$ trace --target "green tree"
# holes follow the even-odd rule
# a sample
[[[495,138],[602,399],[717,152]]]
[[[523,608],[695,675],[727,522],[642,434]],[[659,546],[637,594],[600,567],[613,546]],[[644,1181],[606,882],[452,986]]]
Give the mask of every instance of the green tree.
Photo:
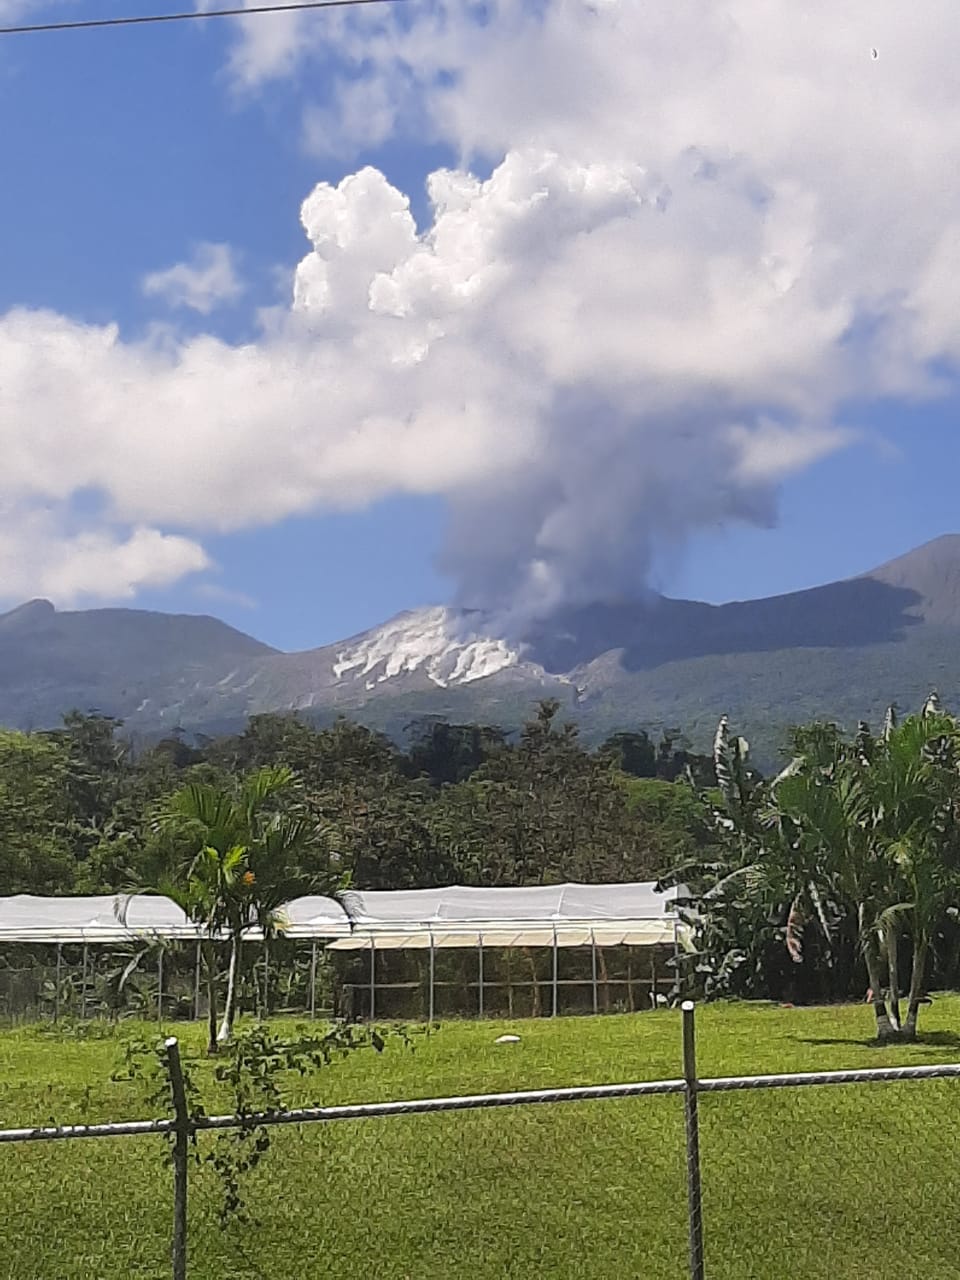
[[[580,744],[575,726],[558,722],[559,702],[546,699],[523,730],[518,743],[498,749],[466,782],[443,788],[431,811],[439,842],[451,851],[458,881],[470,884],[523,884],[634,879],[654,873],[651,851],[636,839],[621,775],[605,760],[592,755]]]
[[[411,743],[403,766],[405,774],[414,778],[425,776],[437,786],[465,781],[492,756],[504,749],[506,739],[503,731],[499,728],[477,724],[452,724],[444,720],[428,718],[414,722],[409,728]]]
[[[230,945],[224,1013],[216,1038],[220,1043],[230,1038],[235,1018],[243,931],[258,925],[266,940],[283,926],[282,904],[306,893],[329,891],[334,887],[332,879],[303,871],[308,854],[322,836],[301,803],[294,772],[280,765],[252,771],[227,789],[207,784],[190,784],[176,791],[163,804],[156,818],[156,827],[172,843],[175,852],[171,873],[158,886],[179,901],[190,917]],[[212,1005],[215,1000],[215,948],[206,947],[207,983]]]
[[[921,713],[897,725],[890,719],[871,763],[871,797],[874,825],[885,842],[894,889],[880,924],[889,939],[887,949],[892,1020],[899,1026],[899,978],[897,960],[901,932],[908,934],[912,943],[911,972],[904,1037],[915,1037],[933,938],[948,909],[960,901],[960,722],[943,712],[935,695],[931,695]]]
[[[651,779],[657,777],[657,751],[648,734],[644,730],[633,732],[619,732],[608,737],[598,749],[597,754],[599,758],[609,761],[624,773],[637,778]]]
[[[712,822],[710,806],[703,795],[684,781],[668,782],[652,777],[624,776],[618,779],[625,793],[628,826],[625,833],[644,854],[644,870],[655,875],[665,874],[669,869],[705,856],[708,849],[717,846],[717,835]]]
[[[679,862],[661,881],[661,887],[681,883],[690,887],[693,897],[679,903],[680,913],[693,932],[678,974],[678,986],[692,987],[708,997],[762,998],[781,988],[785,982],[784,927],[791,898],[796,891],[783,871],[782,832],[764,817],[771,787],[749,766],[749,746],[743,738],[731,736],[726,715],[720,720],[714,739],[712,770],[717,786],[700,795],[712,837],[706,848]]]
[[[41,735],[0,730],[0,894],[32,893],[45,894],[69,892],[75,884],[76,866],[69,836],[71,812],[67,783],[70,769],[70,760],[62,744]]]
[[[729,740],[725,720],[718,731],[715,764],[724,806],[717,825],[726,832],[726,856],[713,870],[712,883],[701,889],[700,946],[715,972],[728,972],[751,956],[751,948],[723,948],[732,927],[760,914],[775,922],[794,964],[802,962],[810,925],[821,934],[828,963],[834,960],[842,942],[851,939],[866,968],[879,1039],[915,1035],[932,938],[960,892],[960,733],[956,719],[944,714],[933,697],[920,714],[897,726],[892,710],[878,739],[862,721],[854,738],[848,741],[833,724],[813,724],[793,731],[791,763],[770,784],[749,780],[744,744]],[[900,950],[904,934],[912,938],[911,976],[906,1023],[900,1021]],[[761,952],[761,942],[751,944],[754,961]]]

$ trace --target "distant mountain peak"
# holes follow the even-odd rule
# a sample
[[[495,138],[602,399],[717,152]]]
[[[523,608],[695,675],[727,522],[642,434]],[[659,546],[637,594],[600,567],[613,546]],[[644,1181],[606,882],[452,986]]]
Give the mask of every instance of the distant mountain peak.
[[[338,681],[348,676],[364,679],[368,690],[394,677],[419,671],[439,687],[475,681],[514,665],[520,660],[520,651],[501,638],[484,634],[477,626],[477,617],[455,609],[439,606],[401,612],[389,621],[337,649],[332,672]]]
[[[876,577],[893,570],[906,571],[922,569],[931,564],[955,563],[960,569],[960,533],[950,533],[941,535],[906,552],[886,562],[862,576]]]
[[[898,589],[914,592],[918,598],[911,612],[921,615],[930,623],[960,625],[960,534],[946,534],[930,541],[884,564],[862,576]]]
[[[48,621],[56,616],[56,608],[49,600],[38,598],[26,602],[6,613],[0,615],[0,628],[11,631],[30,628]]]
[[[435,715],[513,727],[525,720],[539,698],[555,696],[593,738],[624,727],[678,726],[708,745],[721,710],[750,740],[773,742],[783,725],[814,716],[848,721],[879,713],[892,700],[916,706],[935,683],[947,703],[960,700],[960,535],[950,533],[859,576],[773,597],[715,605],[654,595],[566,606],[524,622],[493,613],[440,606],[410,609],[362,634],[300,653],[280,653],[212,618],[119,608],[59,611],[47,600],[32,600],[0,617],[0,724],[33,727],[55,725],[66,710],[96,708],[125,720],[132,731],[151,733],[173,725],[206,730],[240,727],[252,713],[300,710],[322,721],[342,712],[397,733],[418,716]]]

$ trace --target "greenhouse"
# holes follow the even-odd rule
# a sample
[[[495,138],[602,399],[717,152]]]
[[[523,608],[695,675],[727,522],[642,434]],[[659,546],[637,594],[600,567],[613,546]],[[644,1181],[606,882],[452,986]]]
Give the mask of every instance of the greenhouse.
[[[683,887],[659,892],[648,883],[481,888],[456,886],[431,889],[344,892],[339,899],[311,895],[293,900],[282,909],[277,935],[266,945],[258,928],[245,929],[245,1008],[259,1012],[318,1012],[318,994],[325,1012],[350,1017],[520,1016],[652,1007],[672,984],[672,963],[683,933],[674,905]],[[171,900],[157,896],[40,897],[21,895],[0,899],[0,1015],[21,1016],[33,1009],[59,1017],[61,1013],[117,1012],[129,1004],[131,990],[155,1016],[201,1017],[200,948],[206,933]]]

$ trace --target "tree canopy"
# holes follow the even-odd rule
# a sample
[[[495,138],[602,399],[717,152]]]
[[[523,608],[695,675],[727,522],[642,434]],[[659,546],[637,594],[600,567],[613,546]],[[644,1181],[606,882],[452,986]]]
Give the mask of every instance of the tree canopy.
[[[72,712],[57,731],[0,732],[0,893],[112,892],[159,882],[196,855],[181,814],[178,838],[173,836],[170,805],[210,809],[215,799],[235,798],[250,778],[285,770],[281,813],[311,832],[309,841],[299,840],[288,874],[312,883],[345,876],[359,888],[426,887],[454,882],[490,885],[655,878],[683,853],[714,839],[703,804],[680,779],[684,758],[670,738],[653,745],[644,734],[623,734],[594,752],[582,746],[575,727],[560,720],[558,703],[547,700],[519,735],[510,736],[494,726],[427,720],[411,724],[406,749],[346,718],[320,729],[292,714],[255,715],[240,734],[189,742],[179,731],[136,752],[124,741],[122,725],[105,716]]]

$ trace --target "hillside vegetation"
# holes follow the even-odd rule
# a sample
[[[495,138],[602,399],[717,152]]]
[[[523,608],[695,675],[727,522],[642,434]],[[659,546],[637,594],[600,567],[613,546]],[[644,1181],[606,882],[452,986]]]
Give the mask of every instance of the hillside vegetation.
[[[940,538],[862,576],[773,597],[715,605],[645,593],[634,599],[562,607],[506,636],[496,616],[438,606],[405,612],[365,633],[298,653],[281,653],[211,618],[118,609],[60,612],[37,600],[0,617],[0,724],[22,729],[53,728],[69,708],[94,709],[125,721],[129,732],[152,742],[178,725],[193,734],[239,733],[251,715],[296,710],[324,728],[341,712],[403,744],[408,723],[426,717],[497,725],[507,731],[519,730],[544,698],[557,699],[592,747],[619,730],[686,732],[693,750],[706,752],[719,716],[726,713],[752,741],[755,761],[769,771],[791,726],[827,718],[853,730],[860,716],[879,717],[888,701],[917,706],[933,685],[950,701],[960,695],[960,535]]]

